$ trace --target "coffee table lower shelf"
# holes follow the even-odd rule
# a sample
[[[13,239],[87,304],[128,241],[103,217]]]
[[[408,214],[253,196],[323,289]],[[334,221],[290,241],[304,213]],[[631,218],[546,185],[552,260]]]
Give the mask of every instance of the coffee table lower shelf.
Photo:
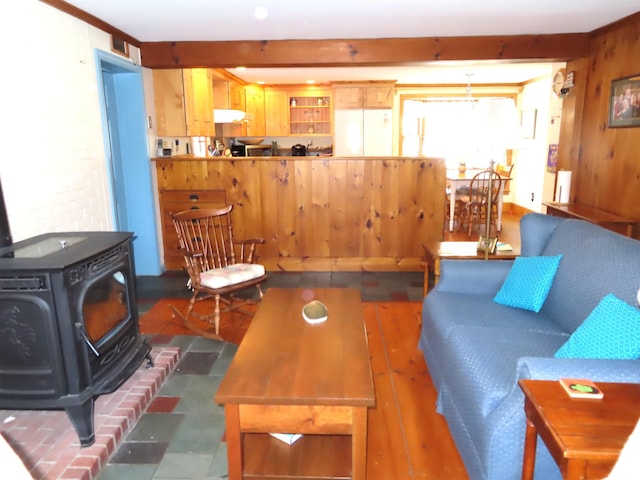
[[[243,438],[244,466],[243,479],[255,479],[270,480],[285,479],[289,480],[313,478],[318,480],[331,479],[351,479],[351,435],[305,435],[292,445],[288,445],[268,434],[260,433],[244,433]]]

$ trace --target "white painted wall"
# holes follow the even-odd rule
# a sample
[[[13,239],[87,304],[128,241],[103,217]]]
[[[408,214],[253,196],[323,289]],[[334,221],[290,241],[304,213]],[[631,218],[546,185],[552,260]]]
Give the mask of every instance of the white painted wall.
[[[515,204],[535,212],[545,213],[545,208],[541,202],[552,200],[555,175],[547,171],[547,158],[550,143],[558,143],[559,135],[561,104],[562,100],[558,99],[551,90],[551,78],[556,69],[565,64],[549,64],[549,75],[526,85],[520,97],[518,107],[520,111],[525,110],[536,109],[536,118],[535,139],[523,139],[522,148],[515,151],[514,158],[515,167],[513,173],[514,180],[511,185],[511,201]],[[533,193],[534,201],[530,200]]]
[[[3,46],[3,70],[0,76],[0,93],[2,100],[0,111],[0,137],[2,141],[0,157],[0,174],[14,242],[42,233],[60,231],[101,231],[114,229],[98,96],[94,51],[95,47],[111,53],[110,35],[36,0],[22,0],[18,2],[4,2],[0,8],[0,37]],[[139,58],[139,50],[131,46],[132,58]]]

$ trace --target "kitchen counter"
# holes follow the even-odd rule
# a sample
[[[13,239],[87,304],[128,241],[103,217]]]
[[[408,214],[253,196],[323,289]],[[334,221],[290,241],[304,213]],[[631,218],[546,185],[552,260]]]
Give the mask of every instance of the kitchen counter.
[[[446,169],[444,160],[424,157],[319,157],[315,156],[239,157],[209,157],[177,156],[154,158],[159,192],[178,191],[225,191],[227,203],[234,204],[233,214],[235,234],[238,239],[260,237],[267,240],[258,253],[260,262],[269,270],[294,271],[422,271],[422,245],[430,241],[442,241],[444,232],[445,186]],[[170,246],[165,244],[165,259]],[[180,265],[166,265],[171,269]]]

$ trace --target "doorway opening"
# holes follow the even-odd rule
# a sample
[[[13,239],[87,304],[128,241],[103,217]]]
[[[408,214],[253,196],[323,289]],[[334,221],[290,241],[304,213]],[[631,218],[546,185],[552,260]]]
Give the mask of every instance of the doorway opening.
[[[104,138],[105,156],[110,177],[109,181],[113,221],[116,230],[134,232],[134,258],[137,275],[158,275],[162,273],[159,244],[157,234],[157,224],[152,173],[148,149],[146,126],[146,111],[144,101],[144,93],[141,67],[119,57],[100,50],[96,50],[96,59],[99,95]]]

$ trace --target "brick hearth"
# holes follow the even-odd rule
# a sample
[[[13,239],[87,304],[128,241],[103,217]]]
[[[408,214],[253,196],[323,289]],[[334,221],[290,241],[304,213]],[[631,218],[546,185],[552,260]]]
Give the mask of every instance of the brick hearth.
[[[100,471],[148,406],[162,384],[175,367],[180,357],[180,347],[154,347],[151,352],[154,362],[154,367],[148,368],[145,362],[116,392],[99,397],[95,403],[94,421],[96,436],[96,442],[89,447],[81,448],[76,432],[65,411],[0,410],[0,431],[22,460],[35,480],[94,480]]]

